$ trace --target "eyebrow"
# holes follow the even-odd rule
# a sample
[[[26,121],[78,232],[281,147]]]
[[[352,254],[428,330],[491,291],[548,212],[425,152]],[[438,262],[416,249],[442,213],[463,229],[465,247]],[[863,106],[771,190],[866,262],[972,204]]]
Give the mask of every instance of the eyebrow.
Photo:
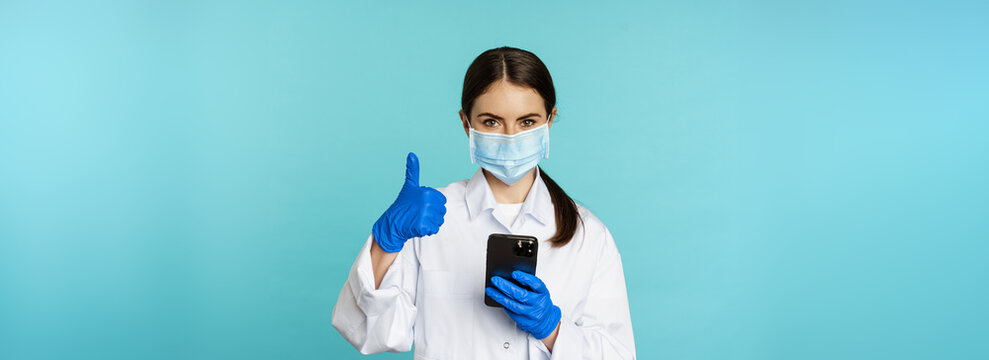
[[[478,117],[486,115],[494,118],[500,120],[505,120],[501,117],[490,113],[484,112],[486,113],[482,113],[478,114]],[[516,120],[522,120],[522,119],[534,116],[540,116],[540,114],[536,113],[531,113],[520,117]]]

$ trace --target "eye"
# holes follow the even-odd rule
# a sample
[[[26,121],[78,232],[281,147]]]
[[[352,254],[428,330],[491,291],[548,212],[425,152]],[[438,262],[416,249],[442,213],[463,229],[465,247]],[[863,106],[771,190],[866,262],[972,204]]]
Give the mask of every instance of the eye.
[[[492,119],[485,119],[483,122],[483,124],[489,127],[493,127],[497,126],[497,121],[496,121]]]
[[[522,121],[523,128],[524,127],[529,127],[535,124],[535,121],[531,119],[526,119]]]

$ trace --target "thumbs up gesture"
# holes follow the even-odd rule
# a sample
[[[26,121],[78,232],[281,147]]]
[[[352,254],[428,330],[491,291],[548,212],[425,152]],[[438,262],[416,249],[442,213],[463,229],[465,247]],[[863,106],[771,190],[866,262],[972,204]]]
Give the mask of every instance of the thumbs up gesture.
[[[396,200],[379,218],[372,227],[372,232],[376,242],[386,252],[397,252],[401,250],[407,240],[411,238],[432,235],[438,232],[444,221],[446,197],[434,188],[419,185],[419,162],[417,156],[410,152],[407,157],[405,182]]]

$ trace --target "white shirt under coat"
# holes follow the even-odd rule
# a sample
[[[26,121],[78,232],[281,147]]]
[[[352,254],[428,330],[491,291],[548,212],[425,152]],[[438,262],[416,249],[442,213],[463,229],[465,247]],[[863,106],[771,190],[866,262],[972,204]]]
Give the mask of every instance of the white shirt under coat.
[[[547,241],[556,231],[554,207],[537,167],[535,180],[513,223],[510,216],[495,215],[496,201],[480,168],[471,179],[458,181],[437,189],[447,197],[445,220],[437,234],[409,239],[376,289],[370,255],[373,236],[369,236],[351,268],[333,311],[332,324],[360,353],[405,352],[415,347],[414,359],[635,359],[635,350],[623,269],[619,252],[607,227],[586,208],[578,204],[578,210],[585,226],[579,226],[572,242],[556,249]],[[536,274],[548,287],[552,301],[562,312],[560,329],[551,354],[541,341],[521,330],[502,308],[487,307],[484,303],[485,270],[487,237],[492,233],[535,235],[539,242]]]

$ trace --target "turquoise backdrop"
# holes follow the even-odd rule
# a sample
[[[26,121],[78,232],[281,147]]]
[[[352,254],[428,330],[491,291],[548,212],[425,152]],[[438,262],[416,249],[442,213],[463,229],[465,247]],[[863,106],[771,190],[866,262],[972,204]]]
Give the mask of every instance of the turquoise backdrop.
[[[472,59],[486,49],[507,45],[534,51],[549,66],[557,89],[559,117],[552,131],[552,154],[542,165],[572,196],[595,213],[611,230],[623,256],[638,354],[641,359],[989,359],[989,190],[989,1],[676,1],[543,2],[105,1],[67,2],[4,0],[0,2],[0,359],[362,359],[331,325],[330,314],[350,266],[376,218],[394,199],[403,181],[405,154],[414,150],[421,159],[423,185],[441,186],[473,175],[457,114],[464,72]],[[411,359],[409,353],[375,355],[374,359]]]

